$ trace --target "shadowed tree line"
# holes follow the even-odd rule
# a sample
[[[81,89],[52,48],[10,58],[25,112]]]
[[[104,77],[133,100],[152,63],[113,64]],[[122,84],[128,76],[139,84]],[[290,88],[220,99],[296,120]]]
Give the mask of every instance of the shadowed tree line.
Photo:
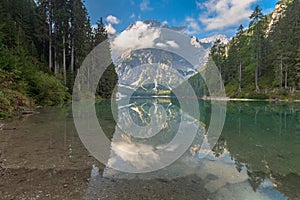
[[[81,0],[74,0],[70,1],[60,0],[40,0],[36,1],[32,0],[4,0],[0,2],[0,116],[8,116],[12,114],[17,110],[21,110],[33,104],[40,104],[55,105],[69,100],[72,92],[73,83],[78,69],[86,56],[92,49],[108,37],[102,18],[98,20],[96,28],[92,28],[86,7]],[[117,81],[117,75],[112,64],[101,79],[97,95],[103,98],[110,98],[111,92]]]

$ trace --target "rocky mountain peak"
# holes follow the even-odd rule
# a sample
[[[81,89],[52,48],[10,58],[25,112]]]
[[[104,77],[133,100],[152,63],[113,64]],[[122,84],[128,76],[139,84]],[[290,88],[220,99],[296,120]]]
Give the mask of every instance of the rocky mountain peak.
[[[219,34],[206,38],[199,40],[200,43],[213,43],[217,40],[219,39],[221,42],[222,43],[226,44],[230,41],[229,40],[227,36],[220,34]]]
[[[288,3],[289,4],[294,0],[282,0],[278,2],[277,3],[274,10],[271,15],[271,20],[266,31],[266,35],[267,35],[271,32],[272,32],[274,26],[279,22],[281,18],[285,16],[285,12],[287,7],[288,7]]]

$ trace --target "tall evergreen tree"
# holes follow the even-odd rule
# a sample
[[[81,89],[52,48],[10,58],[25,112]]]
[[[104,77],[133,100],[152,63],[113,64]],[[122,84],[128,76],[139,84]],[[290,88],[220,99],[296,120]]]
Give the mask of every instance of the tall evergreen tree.
[[[223,80],[223,77],[225,77],[223,66],[224,62],[225,54],[225,47],[224,43],[222,43],[220,39],[217,39],[212,48],[210,54],[211,56],[218,68],[220,73],[220,80]],[[219,82],[220,88],[221,90],[223,86],[223,85],[222,81],[220,84]]]
[[[256,61],[255,70],[255,91],[258,92],[259,92],[260,89],[258,83],[259,70],[260,66],[261,52],[261,27],[259,22],[263,17],[262,11],[260,7],[257,5],[254,10],[250,17],[250,21],[251,19],[249,26],[250,29],[253,29],[253,38],[252,42],[253,48],[253,56]]]
[[[243,35],[244,29],[243,25],[241,24],[238,29],[237,32],[236,36],[238,40],[237,41],[237,45],[236,43],[237,49],[238,65],[239,78],[238,79],[238,89],[237,93],[240,94],[242,91],[242,61],[243,53],[244,53],[242,48],[244,44],[245,38]]]

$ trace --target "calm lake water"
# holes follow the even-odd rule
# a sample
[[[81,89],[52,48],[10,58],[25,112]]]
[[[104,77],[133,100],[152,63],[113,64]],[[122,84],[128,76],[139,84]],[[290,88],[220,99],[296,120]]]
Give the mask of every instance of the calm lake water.
[[[146,163],[139,162],[141,158],[119,153],[118,148],[126,148],[140,150],[150,146],[154,153],[160,146],[169,142],[175,137],[179,127],[181,116],[188,116],[198,122],[199,130],[192,143],[181,157],[170,165],[154,172],[137,174],[122,172],[101,164],[85,149],[75,129],[70,106],[43,109],[39,110],[40,114],[32,115],[21,121],[13,121],[4,126],[5,130],[0,131],[0,198],[5,199],[121,199],[292,199],[300,199],[300,104],[294,103],[244,102],[228,102],[225,124],[221,135],[214,140],[206,136],[206,131],[210,124],[211,106],[210,102],[200,101],[200,116],[195,116],[180,109],[177,103],[169,99],[132,99],[129,105],[118,109],[118,123],[122,123],[131,118],[137,125],[146,126],[151,120],[151,106],[157,107],[153,112],[158,115],[158,123],[163,114],[159,111],[162,107],[166,112],[166,121],[162,126],[162,130],[157,135],[142,139],[137,137],[131,137],[119,131],[112,116],[110,102],[102,102],[95,105],[99,122],[108,137],[112,142],[109,161],[111,167],[124,166],[139,167]],[[190,134],[187,130],[184,134]]]

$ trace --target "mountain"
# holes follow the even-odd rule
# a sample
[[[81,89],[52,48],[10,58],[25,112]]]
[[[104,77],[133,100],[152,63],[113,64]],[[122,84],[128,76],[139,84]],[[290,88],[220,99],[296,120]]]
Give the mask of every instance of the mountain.
[[[165,89],[172,89],[198,72],[198,71],[206,62],[207,56],[209,52],[208,46],[204,46],[205,43],[200,43],[195,37],[190,38],[180,34],[180,27],[167,27],[165,23],[160,23],[156,21],[149,20],[147,21],[138,21],[128,27],[124,32],[112,39],[111,45],[113,58],[116,69],[119,79],[119,85],[125,88],[134,88],[145,87],[145,84],[155,81],[153,84],[153,90],[157,90],[159,88],[158,83],[164,83]],[[179,55],[187,54],[185,58]],[[194,61],[192,65],[189,60],[189,59]],[[199,57],[204,59],[199,61]],[[150,64],[152,67],[145,66]]]
[[[218,39],[219,41],[220,39],[221,43],[225,44],[225,45],[229,43],[230,39],[227,36],[220,34],[212,36],[211,37],[205,38],[198,40],[196,36],[192,36],[191,40],[191,44],[196,47],[204,47],[204,48],[209,50],[214,44]]]
[[[220,34],[216,35],[206,38],[202,39],[201,39],[198,41],[202,44],[206,44],[210,43],[213,44],[216,40],[220,40],[222,42],[220,43],[228,44],[229,40],[230,41],[228,37],[224,35]]]
[[[274,11],[270,14],[271,18],[271,19],[268,25],[266,32],[267,36],[270,32],[272,32],[275,26],[280,20],[281,18],[285,16],[285,13],[288,6],[293,0],[284,0],[277,2]]]

